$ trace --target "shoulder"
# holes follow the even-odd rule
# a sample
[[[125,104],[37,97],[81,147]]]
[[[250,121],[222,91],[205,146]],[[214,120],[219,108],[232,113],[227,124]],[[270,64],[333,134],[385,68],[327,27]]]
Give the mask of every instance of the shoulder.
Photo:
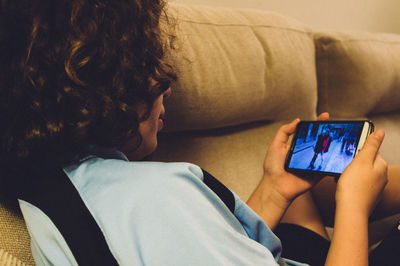
[[[66,173],[89,209],[93,210],[93,212],[101,211],[105,208],[109,208],[109,212],[114,212],[115,206],[124,205],[128,202],[137,206],[145,207],[154,206],[164,206],[167,199],[172,200],[187,195],[191,195],[202,192],[205,188],[203,181],[203,173],[200,167],[189,163],[135,162],[129,162],[121,160],[109,159],[93,158],[78,165],[65,169]]]
[[[121,160],[94,158],[80,164],[65,168],[64,170],[78,190],[84,187],[87,188],[93,185],[93,186],[98,188],[104,186],[123,186],[128,183],[131,185],[141,186],[153,183],[156,181],[160,182],[173,181],[177,179],[196,179],[202,182],[203,178],[203,173],[200,167],[189,163],[173,163],[151,162],[130,162]]]

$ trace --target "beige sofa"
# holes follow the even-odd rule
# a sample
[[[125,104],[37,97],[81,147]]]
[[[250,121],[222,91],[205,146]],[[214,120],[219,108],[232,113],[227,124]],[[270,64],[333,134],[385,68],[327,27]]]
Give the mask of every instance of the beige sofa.
[[[253,10],[217,8],[171,4],[168,14],[175,20],[178,39],[175,44],[177,48],[169,57],[170,62],[177,67],[179,79],[173,86],[173,94],[167,102],[167,131],[160,135],[158,152],[154,155],[154,160],[171,161],[188,161],[199,165],[217,177],[246,201],[260,179],[265,152],[274,134],[281,124],[297,117],[304,119],[314,119],[321,111],[330,111],[332,118],[370,118],[377,127],[386,130],[387,136],[381,150],[384,157],[391,164],[400,162],[397,152],[400,148],[400,35],[359,32],[315,32],[307,26],[290,18],[278,14]],[[20,216],[9,213],[4,208],[0,208],[0,248],[9,253],[0,252],[0,264],[12,255],[29,264],[33,263],[29,250],[29,238]]]

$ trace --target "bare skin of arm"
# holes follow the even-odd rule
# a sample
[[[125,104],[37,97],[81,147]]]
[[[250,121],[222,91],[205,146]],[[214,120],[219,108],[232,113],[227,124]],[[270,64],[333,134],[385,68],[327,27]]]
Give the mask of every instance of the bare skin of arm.
[[[334,232],[326,263],[326,265],[368,265],[368,220],[370,215],[381,197],[387,182],[387,165],[378,152],[380,146],[384,137],[384,132],[380,130],[369,136],[363,148],[350,165],[346,169],[339,179],[335,196],[336,200],[336,206],[334,228]]]

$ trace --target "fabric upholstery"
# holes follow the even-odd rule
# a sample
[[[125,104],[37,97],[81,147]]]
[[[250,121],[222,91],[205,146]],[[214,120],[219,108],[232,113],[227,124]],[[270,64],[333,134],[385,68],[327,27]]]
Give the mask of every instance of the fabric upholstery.
[[[7,266],[25,266],[26,264],[22,262],[18,259],[14,257],[10,254],[4,250],[2,249],[0,249],[0,265]]]
[[[30,251],[30,238],[23,220],[21,214],[17,214],[10,210],[0,203],[0,265],[20,265],[13,262],[17,263],[17,260],[12,257],[17,258],[28,265],[35,265]],[[8,253],[1,253],[1,249]],[[9,264],[1,264],[4,262],[11,263]]]
[[[372,115],[400,110],[400,35],[359,32],[339,32],[335,33],[321,32],[315,34],[316,56],[319,100],[318,105],[318,112],[328,111],[335,117],[347,118]]]
[[[171,56],[171,63],[177,67],[179,80],[172,87],[172,95],[166,104],[168,112],[167,123],[169,131],[216,128],[262,120],[280,120],[294,117],[311,118],[315,117],[317,98],[315,70],[315,54],[312,34],[306,26],[289,18],[272,13],[247,10],[181,5],[172,5],[170,9],[170,15],[177,20],[177,48]],[[300,101],[303,105],[293,104],[293,100]]]
[[[383,129],[385,132],[385,137],[384,141],[381,146],[380,152],[389,165],[392,164],[400,164],[400,158],[399,154],[400,148],[400,112],[394,112],[378,115],[371,116],[367,117],[375,124],[375,129]]]

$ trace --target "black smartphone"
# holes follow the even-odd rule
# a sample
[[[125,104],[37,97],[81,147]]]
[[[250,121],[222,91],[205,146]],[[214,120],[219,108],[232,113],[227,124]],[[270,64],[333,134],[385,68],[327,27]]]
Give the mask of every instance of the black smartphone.
[[[356,121],[301,121],[298,125],[292,140],[291,146],[286,158],[285,167],[286,171],[300,175],[309,174],[317,174],[334,176],[338,177],[350,163],[358,152],[363,146],[366,139],[374,130],[374,126],[372,122],[364,120]]]

